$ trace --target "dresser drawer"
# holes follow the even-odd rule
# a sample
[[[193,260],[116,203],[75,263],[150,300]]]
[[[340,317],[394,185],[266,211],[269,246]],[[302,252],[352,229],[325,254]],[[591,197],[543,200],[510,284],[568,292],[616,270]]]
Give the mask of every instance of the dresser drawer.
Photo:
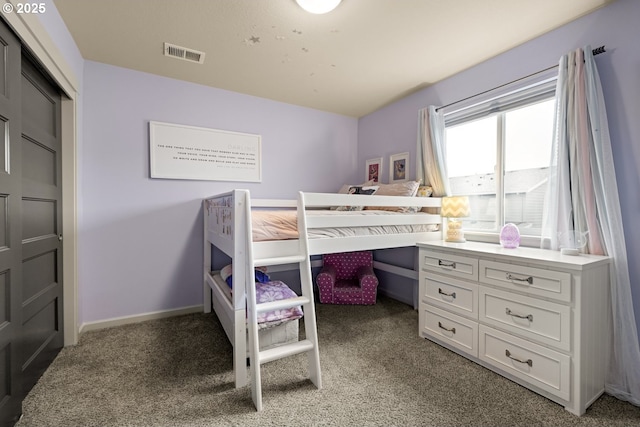
[[[496,289],[480,287],[479,294],[479,321],[508,331],[539,342],[567,351],[571,351],[570,332],[571,326],[570,307],[547,301],[515,294]]]
[[[482,325],[479,326],[479,358],[485,362],[522,380],[565,400],[570,400],[570,357],[552,350],[518,338]]]
[[[420,267],[423,269],[449,275],[474,281],[478,281],[478,259],[451,254],[443,252],[426,250],[420,250]]]
[[[423,286],[420,287],[422,301],[476,320],[478,319],[478,284],[467,282],[433,273],[425,273]]]
[[[525,292],[531,295],[545,297],[567,302],[571,302],[571,277],[569,273],[519,265],[515,264],[502,263],[486,260],[480,260],[479,265],[479,281],[485,283],[499,286],[511,290],[516,290]]]
[[[426,337],[433,337],[457,349],[474,357],[478,356],[478,326],[477,322],[472,321],[421,302],[419,316],[421,336]]]

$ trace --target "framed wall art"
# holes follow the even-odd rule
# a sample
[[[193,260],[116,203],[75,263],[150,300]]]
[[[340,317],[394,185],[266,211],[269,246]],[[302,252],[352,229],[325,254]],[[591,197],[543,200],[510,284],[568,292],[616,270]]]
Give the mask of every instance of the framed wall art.
[[[261,182],[261,136],[252,134],[150,121],[149,125],[150,143],[150,178],[201,180],[256,182]]]
[[[382,157],[378,158],[372,159],[366,161],[366,174],[365,181],[369,181],[371,180],[375,182],[380,182],[380,178],[382,171],[383,158]]]
[[[409,176],[409,152],[404,152],[406,153],[401,153],[390,156],[389,179],[390,183],[406,181]]]

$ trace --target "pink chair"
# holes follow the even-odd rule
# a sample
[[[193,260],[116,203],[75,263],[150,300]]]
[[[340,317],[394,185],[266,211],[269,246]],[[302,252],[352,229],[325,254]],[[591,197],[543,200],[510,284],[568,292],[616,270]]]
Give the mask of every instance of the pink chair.
[[[371,305],[376,303],[378,280],[373,271],[373,257],[371,251],[328,254],[323,256],[323,267],[316,280],[318,286],[320,303],[333,304],[348,304]]]

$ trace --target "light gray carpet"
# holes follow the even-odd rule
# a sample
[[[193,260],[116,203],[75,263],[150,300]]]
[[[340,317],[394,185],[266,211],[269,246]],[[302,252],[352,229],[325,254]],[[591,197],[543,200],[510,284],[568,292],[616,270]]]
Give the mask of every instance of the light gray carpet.
[[[596,401],[583,417],[575,417],[558,405],[472,362],[417,336],[418,314],[411,307],[381,296],[376,306],[346,306],[318,305],[317,310],[324,389],[318,391],[306,377],[306,356],[300,355],[263,365],[263,412],[256,413],[250,398],[250,387],[234,389],[231,361],[231,348],[215,315],[195,314],[90,332],[83,335],[78,346],[64,349],[23,402],[24,417],[17,426],[422,426],[640,426],[640,408],[605,395]]]

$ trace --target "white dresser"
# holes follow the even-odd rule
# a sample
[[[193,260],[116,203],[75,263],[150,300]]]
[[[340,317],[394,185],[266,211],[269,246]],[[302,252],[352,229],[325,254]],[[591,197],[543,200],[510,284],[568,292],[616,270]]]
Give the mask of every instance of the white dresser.
[[[610,322],[609,257],[587,255],[569,256],[558,252],[531,248],[506,249],[496,244],[474,243],[450,243],[440,241],[419,244],[419,335],[448,348],[564,406],[570,412],[580,416],[603,392],[609,351]]]

